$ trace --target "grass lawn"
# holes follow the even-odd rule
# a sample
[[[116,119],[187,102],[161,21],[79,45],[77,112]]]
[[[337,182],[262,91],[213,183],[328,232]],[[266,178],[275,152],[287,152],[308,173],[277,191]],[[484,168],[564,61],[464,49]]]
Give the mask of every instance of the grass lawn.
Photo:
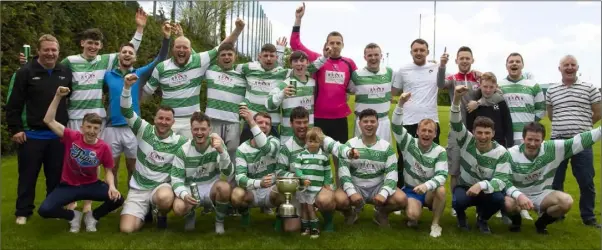
[[[466,233],[457,230],[455,217],[450,216],[451,198],[448,190],[448,200],[442,220],[443,234],[440,238],[434,239],[429,236],[431,214],[426,209],[418,231],[407,229],[403,222],[405,216],[390,215],[391,229],[381,229],[372,222],[372,210],[370,206],[365,209],[357,223],[351,226],[344,225],[342,215],[337,213],[335,217],[336,233],[322,233],[319,239],[312,240],[299,234],[279,234],[272,231],[273,216],[258,213],[257,208],[253,210],[251,227],[246,230],[238,226],[239,217],[230,217],[226,219],[226,235],[216,236],[213,231],[214,215],[197,216],[197,229],[192,232],[183,232],[183,219],[170,214],[169,227],[166,231],[159,231],[152,225],[145,226],[141,232],[130,235],[121,234],[118,230],[119,213],[113,213],[102,219],[98,225],[98,233],[86,233],[82,224],[82,231],[76,236],[68,232],[68,225],[66,221],[50,219],[42,220],[36,212],[29,220],[27,225],[19,226],[14,223],[14,211],[17,182],[17,164],[16,157],[8,157],[3,158],[2,179],[2,249],[26,248],[45,249],[168,249],[293,249],[378,249],[404,248],[409,249],[438,249],[442,248],[461,249],[600,249],[601,245],[600,231],[583,225],[579,215],[579,190],[572,173],[567,173],[566,190],[576,202],[564,221],[549,226],[550,236],[540,236],[535,233],[533,222],[523,221],[523,233],[510,233],[501,221],[495,217],[489,222],[494,234],[485,236],[474,230]],[[446,145],[449,116],[447,107],[439,107],[442,145]],[[42,173],[37,186],[36,206],[40,205],[45,195],[43,174]],[[600,142],[595,147],[596,173],[600,176]],[[475,220],[474,207],[468,210],[469,224],[474,225]],[[125,170],[120,170],[120,183],[125,183]],[[125,195],[128,190],[122,185],[119,190]],[[596,188],[600,187],[600,178],[595,178]],[[598,199],[595,213],[599,214],[600,204]],[[549,121],[545,120],[544,124],[550,129]],[[125,166],[123,160],[120,166]]]

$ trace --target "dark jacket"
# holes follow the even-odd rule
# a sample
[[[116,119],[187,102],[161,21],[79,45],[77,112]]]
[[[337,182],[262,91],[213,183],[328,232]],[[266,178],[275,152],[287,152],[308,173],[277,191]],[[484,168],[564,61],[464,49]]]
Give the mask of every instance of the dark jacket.
[[[480,116],[488,117],[494,121],[494,125],[495,131],[494,140],[499,144],[507,148],[512,147],[514,143],[513,137],[513,133],[512,122],[509,109],[507,103],[503,100],[494,105],[488,106],[479,106],[474,112],[468,113],[466,121],[467,121],[467,129],[472,132],[474,122],[477,117]]]
[[[6,116],[9,132],[13,135],[24,130],[24,125],[21,116],[25,104],[26,108],[26,118],[27,124],[30,130],[50,130],[43,121],[43,119],[56,93],[57,87],[62,86],[72,89],[72,73],[70,69],[57,62],[51,74],[37,62],[38,57],[36,57],[17,71],[12,92],[6,106]],[[67,104],[67,98],[63,98],[60,103],[57,110],[55,120],[62,124],[66,125],[68,121]]]

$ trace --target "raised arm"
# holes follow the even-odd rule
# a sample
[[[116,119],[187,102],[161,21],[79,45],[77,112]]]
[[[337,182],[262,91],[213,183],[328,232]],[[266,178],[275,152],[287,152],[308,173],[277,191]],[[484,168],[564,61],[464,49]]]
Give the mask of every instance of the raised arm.
[[[124,77],[124,87],[122,91],[120,102],[121,112],[125,118],[129,126],[138,139],[142,138],[143,133],[149,125],[146,121],[139,117],[134,111],[132,106],[131,87],[139,78],[134,74],[129,74]]]
[[[438,155],[436,160],[435,167],[435,175],[429,180],[425,182],[425,184],[428,188],[429,191],[432,191],[441,186],[444,186],[446,180],[448,175],[448,171],[447,154],[445,150],[442,150]]]
[[[147,20],[147,16],[143,9],[139,8],[136,13],[135,19],[136,21],[137,28],[136,32],[134,36],[130,41],[131,44],[134,45],[134,48],[137,52],[140,46],[143,34],[144,29],[146,25]]]
[[[235,28],[232,32],[232,33],[227,36],[221,43],[230,43],[235,44],[238,39],[239,35],[241,34],[244,29],[245,25],[245,23],[242,19],[238,18],[237,19],[235,22]]]
[[[412,94],[408,92],[409,93],[404,93],[400,96],[398,104],[395,109],[392,116],[391,122],[393,134],[396,141],[397,146],[401,152],[407,151],[407,147],[413,138],[413,136],[407,132],[407,131],[403,126],[403,105],[408,101]]]
[[[386,168],[385,170],[384,183],[379,193],[381,195],[386,198],[394,194],[395,193],[398,180],[397,161],[398,160],[393,149],[390,144],[386,152],[387,154],[387,160],[385,164]]]
[[[462,96],[466,94],[468,90],[466,86],[457,86],[455,89],[453,101],[452,105],[450,109],[450,119],[452,138],[456,138],[458,145],[463,146],[470,141],[473,136],[467,129],[462,122],[461,111],[460,105]]]
[[[446,79],[446,65],[448,61],[449,57],[448,53],[446,52],[446,48],[445,46],[444,52],[440,59],[440,62],[437,74],[437,84],[438,88],[450,89],[450,92],[454,90],[449,88],[451,87],[449,86],[454,86],[452,81],[454,80],[450,79]]]
[[[534,103],[535,117],[535,121],[537,121],[541,120],[545,116],[546,110],[546,105],[542,89],[540,88],[539,84],[535,84],[533,88],[534,96]]]
[[[342,158],[344,159],[348,159],[357,158],[358,154],[357,153],[353,151],[358,151],[354,149],[353,149],[346,144],[343,144],[339,142],[328,136],[325,136],[324,140],[322,144],[322,149],[326,152],[330,153],[340,159]]]
[[[588,148],[590,148],[597,142],[601,140],[602,136],[602,126],[593,129],[579,134],[572,138],[565,140],[553,140],[555,151],[556,149],[556,157],[560,159],[568,159],[574,155],[579,153]]]
[[[249,125],[251,131],[257,147],[260,149],[262,156],[268,155],[271,157],[276,158],[280,150],[280,142],[277,138],[273,137],[269,138],[263,133],[259,127],[255,122],[253,118],[253,114],[246,108],[241,108],[239,112],[240,116],[244,118]]]
[[[146,99],[149,96],[153,95],[159,86],[160,84],[160,76],[158,68],[162,68],[164,64],[160,62],[157,66],[152,69],[152,72],[149,79],[146,83],[143,88],[143,92],[142,99]]]
[[[290,39],[290,45],[292,50],[295,51],[299,50],[304,52],[308,55],[308,59],[312,62],[318,58],[321,54],[315,52],[310,50],[303,45],[301,41],[300,34],[300,27],[302,18],[304,14],[305,9],[305,5],[303,2],[303,6],[297,8],[295,16],[296,16],[295,21]]]
[[[157,56],[152,62],[138,69],[139,81],[138,79],[140,90],[140,96],[142,101],[153,93],[147,94],[144,90],[145,84],[148,80],[152,74],[153,70],[157,65],[160,62],[164,61],[167,57],[169,50],[170,38],[172,27],[167,20],[163,25],[162,29],[164,37],[163,38],[161,47]]]
[[[58,136],[62,138],[64,135],[65,126],[61,124],[55,120],[56,111],[60,102],[63,97],[69,94],[70,90],[66,87],[59,86],[53,99],[49,107],[43,120],[46,125]]]

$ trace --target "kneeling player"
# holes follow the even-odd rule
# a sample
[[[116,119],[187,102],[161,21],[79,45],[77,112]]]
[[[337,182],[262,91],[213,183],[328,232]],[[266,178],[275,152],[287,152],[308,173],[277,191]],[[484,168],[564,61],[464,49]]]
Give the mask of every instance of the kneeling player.
[[[337,189],[335,193],[335,200],[337,204],[337,209],[344,213],[347,224],[354,224],[358,217],[358,213],[367,202],[375,205],[374,222],[383,227],[388,227],[388,214],[405,207],[407,203],[406,195],[396,187],[398,175],[397,170],[397,158],[392,147],[388,142],[377,137],[378,119],[376,111],[372,109],[366,109],[359,113],[359,124],[363,135],[351,139],[347,142],[348,146],[358,150],[360,155],[358,159],[350,160],[342,160],[339,169],[339,176],[342,183],[342,188]]]
[[[538,122],[532,122],[524,126],[523,133],[524,143],[513,147],[508,150],[514,162],[512,180],[519,188],[533,203],[535,210],[539,213],[539,217],[535,224],[537,233],[548,234],[546,227],[557,220],[568,212],[572,206],[573,200],[569,194],[551,189],[551,184],[557,169],[561,162],[586,149],[591,147],[602,138],[602,126],[580,134],[568,140],[554,140],[544,141],[545,135],[545,127]],[[512,223],[510,230],[516,232],[520,231],[521,217],[518,213],[521,207],[512,199],[506,196],[506,211],[511,214]]]
[[[251,129],[253,135],[253,139],[248,140],[239,146],[236,153],[236,160],[235,177],[238,187],[234,188],[231,198],[232,206],[238,209],[241,215],[241,225],[248,226],[250,222],[249,207],[272,208],[282,197],[273,186],[275,177],[276,163],[276,156],[280,147],[280,140],[272,135],[268,136],[271,129],[271,118],[269,114],[264,112],[259,112],[253,116],[250,110],[245,107],[240,107],[240,116],[245,118]]]
[[[215,133],[208,135],[212,131],[209,117],[202,112],[194,112],[191,118],[191,132],[193,139],[186,142],[176,153],[171,171],[171,182],[174,192],[178,198],[175,199],[173,206],[174,213],[179,216],[186,216],[185,230],[191,230],[195,228],[196,217],[195,208],[200,205],[215,210],[215,233],[224,234],[224,218],[230,204],[230,185],[224,180],[233,175],[233,168],[226,148],[221,138]],[[220,181],[220,172],[223,177]]]
[[[439,225],[439,220],[444,209],[445,205],[445,190],[444,185],[447,177],[448,171],[446,150],[432,141],[437,133],[437,127],[435,122],[429,119],[425,119],[419,122],[417,132],[418,138],[413,138],[406,130],[402,124],[403,105],[407,102],[411,95],[410,93],[403,93],[395,110],[392,119],[392,127],[397,144],[397,146],[403,154],[404,166],[404,180],[405,186],[401,189],[408,197],[406,212],[408,219],[408,227],[417,227],[417,222],[421,215],[423,206],[426,206],[433,210],[433,217],[430,236],[435,237],[440,237],[442,229]]]

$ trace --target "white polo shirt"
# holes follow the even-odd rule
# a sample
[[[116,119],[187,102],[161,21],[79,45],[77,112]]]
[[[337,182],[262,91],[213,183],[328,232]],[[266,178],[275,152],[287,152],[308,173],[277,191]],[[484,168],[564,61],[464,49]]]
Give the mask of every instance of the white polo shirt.
[[[392,87],[411,93],[411,97],[409,101],[405,103],[403,115],[403,125],[412,125],[417,124],[423,119],[431,119],[438,123],[439,121],[438,117],[437,96],[438,92],[437,81],[438,65],[430,62],[426,62],[425,65],[419,66],[412,62],[412,63],[401,67],[395,74]]]

